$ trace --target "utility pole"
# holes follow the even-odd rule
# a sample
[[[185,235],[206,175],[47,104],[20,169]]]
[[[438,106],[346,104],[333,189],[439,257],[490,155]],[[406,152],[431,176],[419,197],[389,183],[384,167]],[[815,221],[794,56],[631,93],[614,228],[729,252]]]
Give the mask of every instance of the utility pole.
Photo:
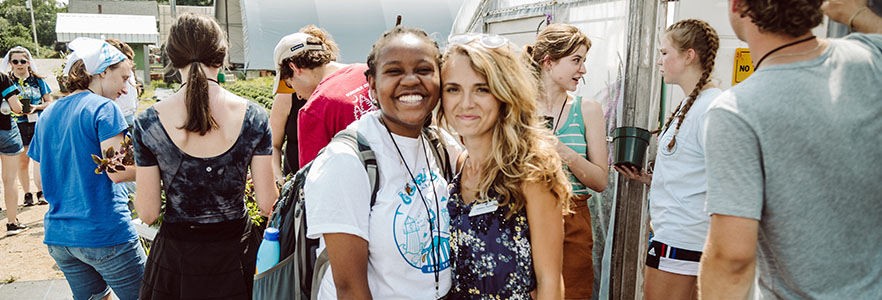
[[[26,0],[26,6],[30,11],[31,23],[33,32],[33,36],[35,45],[35,51],[37,56],[39,56],[39,50],[40,52],[37,36],[36,26],[35,22],[34,13],[34,9],[32,4],[32,0]]]
[[[176,17],[176,0],[170,0],[170,7],[171,17],[173,21],[171,22],[173,23]]]
[[[622,126],[632,126],[651,130],[650,124],[656,125],[660,98],[661,81],[656,62],[656,46],[658,39],[659,26],[664,26],[665,18],[663,8],[667,0],[629,0],[627,52],[623,100]],[[615,217],[611,263],[612,268],[610,276],[610,298],[617,300],[642,299],[643,267],[648,244],[647,208],[646,185],[629,179],[619,174],[617,182]],[[654,149],[649,149],[647,157],[654,157]]]

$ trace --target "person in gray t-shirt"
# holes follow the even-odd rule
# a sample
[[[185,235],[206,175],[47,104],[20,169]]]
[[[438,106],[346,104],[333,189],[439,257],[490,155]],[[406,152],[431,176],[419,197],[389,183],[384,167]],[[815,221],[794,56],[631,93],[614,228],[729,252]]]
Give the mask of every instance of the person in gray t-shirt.
[[[809,30],[822,22],[821,0],[740,1],[732,0],[729,4],[730,21],[738,37],[749,44],[757,69],[747,80],[725,92],[713,103],[706,114],[707,212],[711,214],[711,224],[699,274],[699,287],[702,299],[747,298],[756,277],[758,294],[765,299],[882,299],[882,170],[877,165],[882,159],[882,35],[853,34],[843,39],[816,39]]]

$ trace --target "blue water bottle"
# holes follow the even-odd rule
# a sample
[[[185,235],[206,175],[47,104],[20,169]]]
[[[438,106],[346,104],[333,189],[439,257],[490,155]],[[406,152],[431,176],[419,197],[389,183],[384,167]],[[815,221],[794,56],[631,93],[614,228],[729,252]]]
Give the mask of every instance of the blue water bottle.
[[[279,230],[275,228],[269,227],[264,231],[264,238],[258,249],[256,266],[256,270],[258,274],[263,272],[278,264],[280,257],[280,245],[278,241],[279,234]]]

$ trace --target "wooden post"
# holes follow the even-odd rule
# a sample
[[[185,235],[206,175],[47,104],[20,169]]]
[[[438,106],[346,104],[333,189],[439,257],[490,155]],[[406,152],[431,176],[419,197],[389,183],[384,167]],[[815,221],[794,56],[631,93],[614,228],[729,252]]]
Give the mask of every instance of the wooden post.
[[[629,0],[628,35],[622,118],[622,126],[634,126],[651,130],[655,129],[660,98],[659,94],[661,86],[656,61],[657,38],[659,23],[663,26],[665,0]],[[642,299],[642,280],[648,233],[647,222],[648,218],[646,193],[649,189],[643,184],[619,175],[617,182],[615,218],[611,264],[610,299],[625,300]],[[648,149],[647,158],[652,159],[655,153],[654,149]]]
[[[144,69],[143,74],[144,74],[142,82],[145,89],[151,86],[151,81],[150,75],[151,69],[151,58],[149,48],[149,44],[144,43],[146,44],[142,44],[142,48],[144,63]]]

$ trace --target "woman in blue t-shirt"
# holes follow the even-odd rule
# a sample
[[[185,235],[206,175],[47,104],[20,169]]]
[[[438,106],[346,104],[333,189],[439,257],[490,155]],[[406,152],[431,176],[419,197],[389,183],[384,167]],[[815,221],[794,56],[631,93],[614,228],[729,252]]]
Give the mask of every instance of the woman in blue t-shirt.
[[[93,156],[100,157],[112,148],[120,148],[127,126],[121,111],[111,100],[126,92],[125,83],[130,75],[132,63],[114,47],[101,40],[86,38],[77,38],[68,45],[74,52],[68,56],[65,72],[68,78],[65,83],[71,94],[58,100],[44,111],[37,126],[27,155],[40,163],[41,175],[46,181],[45,197],[50,206],[44,218],[45,235],[44,244],[69,283],[74,299],[96,299],[108,296],[110,289],[121,299],[137,299],[146,256],[133,226],[127,205],[128,199],[121,185],[115,183],[134,180],[134,168],[116,168],[116,172],[97,173]]]
[[[23,151],[19,156],[19,181],[24,192],[24,206],[34,206],[35,195],[31,193],[29,168],[30,160],[26,154],[33,135],[36,122],[43,109],[48,106],[51,99],[51,89],[42,77],[38,75],[30,52],[25,48],[18,46],[8,51],[9,61],[13,69],[9,76],[20,92],[19,97],[22,102],[23,109],[21,114],[14,114],[12,118],[16,121],[23,145]],[[35,163],[33,181],[37,189],[36,196],[37,204],[42,205],[49,204],[43,199],[42,184],[39,168],[39,164]]]

